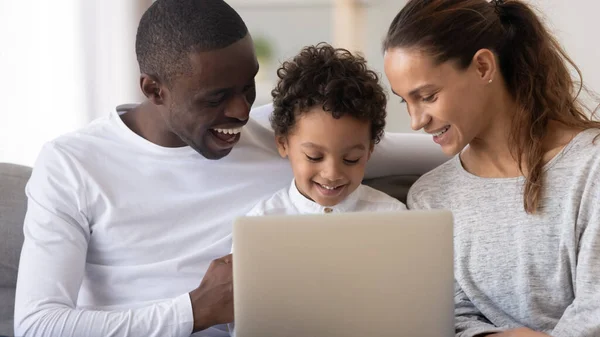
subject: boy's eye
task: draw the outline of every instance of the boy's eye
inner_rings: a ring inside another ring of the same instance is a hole
[[[344,159],[344,162],[347,164],[355,164],[359,162],[360,160],[360,158],[359,158],[355,160]]]
[[[321,157],[312,157],[308,155],[306,155],[306,157],[309,161],[313,162],[317,162],[321,160],[323,158]]]

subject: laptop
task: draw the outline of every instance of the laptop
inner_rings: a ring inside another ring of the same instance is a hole
[[[233,236],[234,247],[233,270],[235,331],[236,337],[398,337],[454,337],[453,219],[449,211],[404,211],[406,212],[247,217],[238,218],[234,223]]]

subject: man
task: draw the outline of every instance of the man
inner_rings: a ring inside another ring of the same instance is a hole
[[[255,99],[254,77],[259,69],[251,38],[243,21],[235,11],[221,0],[157,0],[141,18],[136,40],[136,50],[141,73],[140,86],[148,100],[128,111],[114,112],[82,129],[49,142],[41,152],[26,190],[29,199],[24,228],[25,240],[21,256],[15,306],[15,335],[20,336],[188,336],[195,331],[200,336],[228,336],[225,324],[233,320],[231,261],[231,228],[234,218],[244,214],[258,201],[287,185],[292,177],[286,161],[280,159],[275,149],[272,131],[256,120],[249,119],[250,107]],[[395,145],[384,140],[382,146],[392,153]],[[397,167],[392,159],[386,162]]]

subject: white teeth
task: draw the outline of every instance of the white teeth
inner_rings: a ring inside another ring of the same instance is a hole
[[[333,187],[321,184],[319,184],[319,185],[328,190],[333,190],[337,188],[338,187]]]
[[[447,132],[450,127],[451,126],[448,126],[446,127],[442,130],[436,133],[431,134],[434,136],[437,136],[438,137]]]
[[[240,127],[241,128],[224,129],[214,128],[212,129],[220,133],[227,134],[237,135],[238,134],[241,132],[242,128]]]

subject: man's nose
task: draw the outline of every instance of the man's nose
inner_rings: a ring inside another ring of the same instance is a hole
[[[235,96],[229,103],[225,111],[225,115],[228,117],[237,119],[241,121],[245,121],[249,119],[249,116],[251,104],[248,102],[246,97],[242,94]]]

